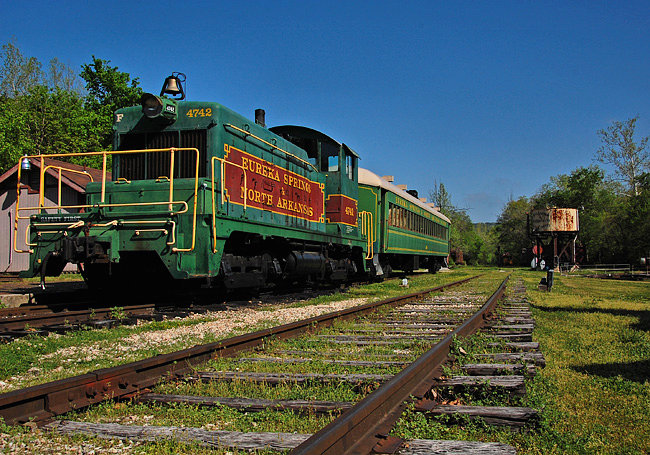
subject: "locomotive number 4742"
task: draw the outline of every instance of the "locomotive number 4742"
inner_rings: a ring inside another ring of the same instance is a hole
[[[196,117],[208,117],[212,115],[212,109],[210,108],[202,108],[198,109],[188,109],[186,116],[187,116],[191,118]]]

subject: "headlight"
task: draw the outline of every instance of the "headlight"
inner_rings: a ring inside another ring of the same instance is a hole
[[[142,111],[145,116],[151,119],[161,118],[171,122],[175,121],[177,117],[177,106],[175,101],[166,98],[162,98],[149,93],[144,93],[141,98]]]

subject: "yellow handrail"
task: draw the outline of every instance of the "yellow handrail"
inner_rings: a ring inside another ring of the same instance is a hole
[[[169,201],[161,201],[163,202],[125,203],[97,204],[93,205],[89,204],[75,205],[47,206],[42,208],[49,209],[76,209],[99,208],[131,207],[153,206],[164,205],[169,205]],[[183,208],[177,211],[172,211],[169,215],[177,215],[186,213],[189,208],[187,202],[183,201],[172,201],[171,204],[183,206]],[[21,211],[32,211],[40,209],[37,207],[20,207],[16,209],[18,219],[30,219],[30,216],[22,216],[18,217],[18,213]],[[52,224],[63,224],[59,222],[49,223]],[[165,210],[166,213],[169,210]]]
[[[20,207],[21,179],[21,168],[20,161],[17,170],[16,216],[14,220],[14,238],[13,247],[15,252],[22,253],[32,252],[32,250],[17,249],[18,219],[29,219],[29,216],[19,216],[21,211],[37,211],[41,213],[45,209],[67,210],[71,209],[100,208],[167,205],[170,216],[185,213],[189,210],[187,201],[173,201],[173,178],[175,152],[182,151],[193,151],[195,155],[195,161],[193,205],[192,240],[190,248],[172,248],[172,252],[188,252],[194,250],[196,243],[196,229],[197,225],[196,216],[198,197],[198,187],[200,154],[197,148],[167,148],[163,149],[149,149],[76,153],[64,153],[44,155],[33,155],[31,158],[40,160],[40,182],[38,207]],[[140,153],[163,153],[170,152],[170,183],[169,200],[162,202],[106,204],[107,161],[108,155],[124,155]],[[50,168],[59,168],[59,190],[61,187],[61,170],[85,174],[88,172],[69,169],[61,166],[45,165],[46,158],[80,157],[78,156],[102,156],[102,168],[101,199],[99,203],[94,205],[87,204],[77,205],[62,205],[60,191],[58,199],[58,205],[50,207],[45,207],[45,178],[46,170]],[[181,205],[181,210],[174,212],[174,205]],[[43,223],[52,226],[65,223]],[[171,232],[174,240],[176,232]],[[28,246],[32,246],[29,242],[25,242]],[[176,223],[172,221],[175,229]],[[61,230],[69,229],[65,227]]]
[[[172,252],[188,252],[194,250],[196,242],[196,228],[197,218],[196,213],[198,197],[198,187],[199,173],[200,155],[197,148],[172,148],[171,153],[172,162],[171,169],[173,171],[173,164],[174,150],[180,151],[185,150],[191,150],[195,151],[195,172],[193,204],[192,239],[192,243],[190,248],[172,248]],[[173,197],[172,189],[173,191],[173,183],[174,177],[172,172],[170,172],[170,208]]]
[[[247,208],[247,171],[245,167],[236,163],[231,162],[219,157],[212,157],[211,162],[211,179],[212,211],[213,253],[217,253],[216,246],[217,239],[216,220],[215,183],[215,161],[220,161],[220,207],[223,206],[225,186],[225,164],[229,164],[243,170],[244,176],[244,194],[243,201],[244,213]]]
[[[365,235],[367,238],[367,253],[365,259],[373,259],[374,255],[374,251],[375,233],[373,223],[373,216],[372,212],[366,211],[360,212],[362,220],[362,235]]]
[[[255,135],[250,132],[238,127],[231,124],[224,124],[224,127],[228,127],[240,132],[246,136],[250,136],[274,149],[279,151],[312,168],[318,172],[318,169],[311,163],[285,150],[280,148],[273,144]]]

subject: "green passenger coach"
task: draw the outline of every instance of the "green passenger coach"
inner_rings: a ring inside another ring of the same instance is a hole
[[[447,265],[449,250],[449,219],[434,208],[368,170],[359,168],[359,208],[362,220],[362,227],[367,240],[367,257],[372,273],[376,275],[388,274],[393,269],[411,271],[420,268],[428,268],[432,273]]]

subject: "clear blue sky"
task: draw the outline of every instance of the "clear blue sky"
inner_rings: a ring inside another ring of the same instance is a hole
[[[313,127],[349,145],[362,156],[361,165],[381,175],[389,174],[426,197],[436,181],[444,183],[456,205],[468,208],[473,221],[494,221],[509,198],[534,194],[549,177],[591,164],[599,143],[596,130],[639,114],[638,135],[650,135],[650,2],[539,1],[484,2],[384,1],[332,2],[297,1],[199,2],[3,1],[0,22],[0,42],[14,40],[23,53],[46,62],[55,57],[77,70],[95,54],[139,78],[145,91],[158,92],[164,78],[173,70],[186,73],[188,99],[216,101],[252,118],[255,107],[266,109],[268,125],[297,124]]]

